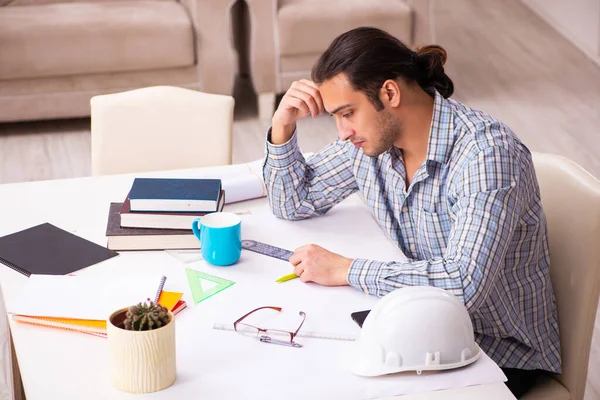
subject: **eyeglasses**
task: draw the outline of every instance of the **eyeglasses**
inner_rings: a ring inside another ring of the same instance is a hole
[[[233,323],[235,331],[244,335],[258,338],[261,342],[289,346],[298,348],[303,346],[293,340],[295,338],[302,326],[306,318],[306,314],[302,311],[298,312],[302,319],[300,325],[295,332],[275,329],[265,329],[241,322],[243,320],[254,312],[264,309],[272,309],[281,312],[282,307],[264,306],[255,309],[249,312]],[[272,336],[278,336],[283,338],[281,339],[276,339]]]

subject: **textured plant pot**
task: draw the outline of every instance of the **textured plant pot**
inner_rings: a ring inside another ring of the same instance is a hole
[[[158,391],[167,388],[176,380],[176,361],[175,322],[173,314],[169,311],[170,321],[167,325],[158,329],[147,331],[131,331],[121,328],[128,307],[112,313],[107,322],[107,332],[109,352],[109,371],[111,383],[120,390],[133,393],[146,393]]]

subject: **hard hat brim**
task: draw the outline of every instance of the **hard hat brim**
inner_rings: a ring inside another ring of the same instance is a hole
[[[348,354],[348,362],[351,372],[358,376],[371,377],[379,376],[408,371],[416,371],[419,373],[422,371],[433,371],[454,369],[466,366],[473,363],[479,359],[481,351],[478,345],[474,343],[474,354],[469,358],[464,361],[454,363],[433,365],[429,366],[425,365],[404,365],[399,367],[386,365],[382,362],[377,362],[371,358],[365,357],[361,348],[360,338],[357,341],[351,344]]]

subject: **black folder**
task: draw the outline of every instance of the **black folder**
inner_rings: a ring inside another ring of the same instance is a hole
[[[0,262],[17,271],[27,276],[34,274],[57,275],[65,275],[116,256],[118,253],[66,231],[48,223],[44,223],[0,238]]]

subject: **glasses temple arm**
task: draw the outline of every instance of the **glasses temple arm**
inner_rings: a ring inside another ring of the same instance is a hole
[[[300,311],[299,313],[303,318],[301,323],[297,329],[293,334],[293,338],[294,337],[296,336],[303,325],[306,319],[306,314],[304,312]]]

